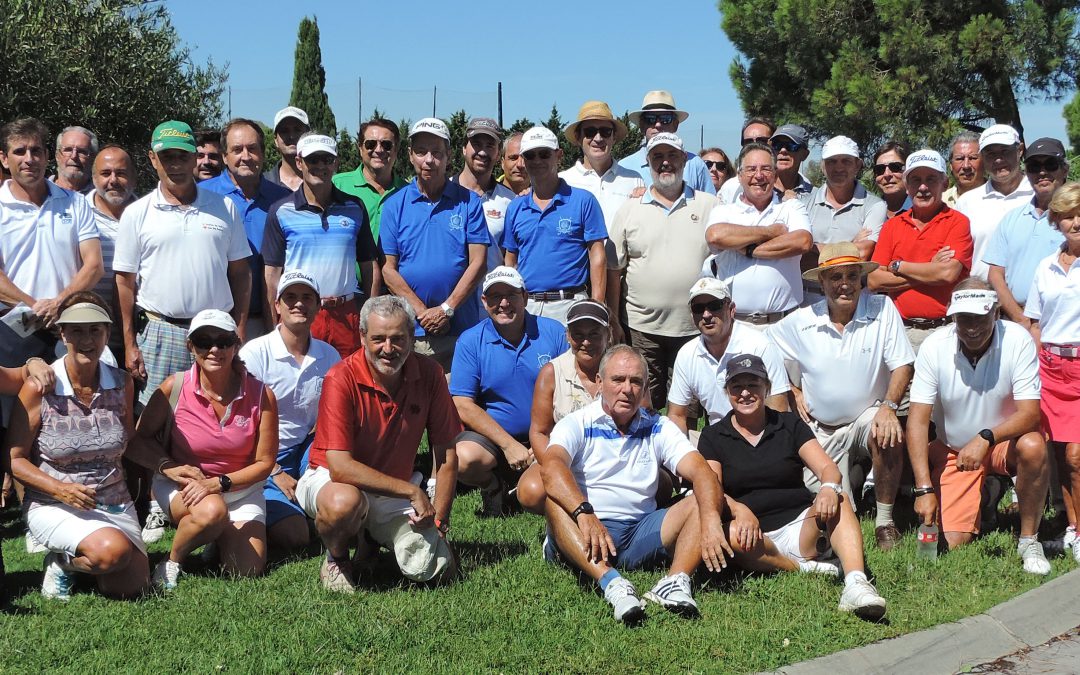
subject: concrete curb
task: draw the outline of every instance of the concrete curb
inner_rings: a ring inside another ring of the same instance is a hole
[[[1037,646],[1080,626],[1080,569],[1076,569],[993,608],[984,613],[915,633],[905,635],[784,667],[774,672],[789,675],[835,675],[839,673],[887,673],[903,671],[929,675],[937,673],[953,674],[972,666],[992,661],[1025,648]]]

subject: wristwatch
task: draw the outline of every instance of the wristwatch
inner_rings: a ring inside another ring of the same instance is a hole
[[[913,488],[912,492],[913,496],[918,497],[924,496],[930,494],[934,492],[933,486],[928,485],[926,486],[920,486]]]
[[[571,517],[576,523],[579,515],[584,514],[594,515],[594,508],[588,501],[584,501],[571,513]]]
[[[888,266],[889,271],[894,274],[898,274],[901,261],[897,259],[890,262]]]
[[[441,308],[444,312],[447,318],[453,318],[455,312],[454,308],[449,305],[450,304],[443,302]]]
[[[983,429],[978,432],[978,435],[987,441],[991,447],[996,446],[996,439],[994,433],[989,429]]]
[[[842,485],[837,483],[824,482],[820,484],[822,489],[829,488],[833,490],[836,495],[840,495],[842,492]]]
[[[435,524],[436,530],[441,534],[445,536],[448,532],[450,528],[449,520],[441,520],[436,517]]]
[[[748,258],[753,258],[753,254],[759,244],[755,243],[747,246],[745,250],[745,256]]]
[[[219,475],[219,482],[220,488],[222,493],[228,492],[232,486],[232,482],[231,478],[227,475]]]
[[[895,412],[899,410],[899,404],[887,399],[880,399],[875,405],[878,407],[882,406],[886,406]]]

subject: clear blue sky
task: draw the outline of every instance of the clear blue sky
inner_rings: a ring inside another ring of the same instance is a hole
[[[433,87],[438,87],[437,115],[445,117],[462,108],[473,115],[497,115],[497,82],[503,82],[504,122],[507,126],[522,117],[544,121],[556,102],[564,120],[572,121],[584,100],[605,99],[616,113],[637,109],[646,90],[668,89],[690,117],[678,130],[691,147],[697,148],[703,131],[705,144],[735,150],[743,114],[727,73],[736,52],[720,27],[720,15],[713,0],[681,0],[667,4],[637,1],[595,3],[552,0],[542,3],[482,0],[463,2],[350,2],[325,0],[241,2],[198,0],[171,0],[166,3],[182,41],[191,47],[194,61],[228,64],[232,114],[271,123],[275,111],[287,104],[291,88],[298,22],[306,15],[318,17],[329,99],[339,126],[355,130],[358,125],[358,77],[363,79],[363,113],[365,120],[376,106],[393,119],[415,119],[431,114]],[[1061,101],[1023,105],[1021,109],[1027,139],[1050,136],[1066,140]]]

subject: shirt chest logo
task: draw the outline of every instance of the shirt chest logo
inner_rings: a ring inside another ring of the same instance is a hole
[[[64,225],[67,226],[71,225],[73,221],[73,218],[71,214],[65,211],[59,217],[60,222]]]
[[[206,222],[201,224],[201,228],[205,231],[212,232],[223,232],[226,230],[226,226],[222,223],[212,222]]]
[[[450,230],[458,231],[463,230],[464,224],[464,218],[459,214],[455,213],[450,216],[449,222],[449,226]]]
[[[551,361],[551,354],[538,354],[537,358],[539,366],[542,367]]]
[[[494,219],[499,219],[503,217],[503,212],[497,209],[493,208],[486,211],[485,214],[488,217]]]
[[[339,226],[346,229],[350,229],[355,226],[355,222],[353,219],[346,217],[340,217],[336,219]]]
[[[573,224],[571,218],[559,218],[556,228],[556,234],[567,236],[573,233]]]

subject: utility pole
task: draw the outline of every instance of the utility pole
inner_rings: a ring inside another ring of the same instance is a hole
[[[498,123],[500,128],[504,128],[503,121],[503,86],[501,80],[498,84]]]
[[[362,77],[358,77],[358,121],[357,130],[359,127],[363,122],[362,101]]]
[[[437,85],[433,86],[433,90],[432,117],[436,117],[437,97]]]

